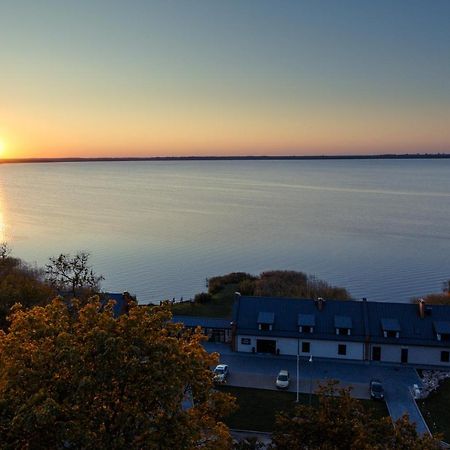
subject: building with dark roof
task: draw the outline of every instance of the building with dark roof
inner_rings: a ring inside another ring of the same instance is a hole
[[[422,301],[418,304],[390,303],[359,301],[332,301],[303,299],[241,296],[237,293],[234,307],[232,328],[233,348],[240,352],[272,353],[276,354],[314,356],[319,357],[358,360],[370,360],[408,364],[450,366],[450,305],[425,305]]]
[[[198,327],[201,327],[204,334],[208,337],[208,341],[212,342],[231,343],[232,338],[231,329],[231,324],[229,319],[196,316],[174,315],[172,319],[173,323],[182,323],[187,328],[194,329]]]

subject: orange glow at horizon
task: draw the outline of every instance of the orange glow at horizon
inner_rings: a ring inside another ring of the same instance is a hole
[[[82,114],[78,111],[67,112],[63,115],[57,111],[41,110],[39,114],[28,115],[23,111],[16,111],[15,117],[9,117],[8,129],[0,134],[0,158],[118,157],[173,156],[302,155],[388,153],[445,152],[449,150],[450,134],[442,115],[432,114],[429,119],[420,118],[411,113],[368,111],[364,114],[349,108],[344,114],[338,115],[325,108],[303,110],[299,108],[283,116],[278,108],[271,108],[258,112],[247,106],[240,111],[223,111],[219,113],[207,107],[199,111],[171,110],[171,114],[146,110],[130,112],[126,120],[119,114],[98,110]],[[422,126],[415,126],[420,119]]]

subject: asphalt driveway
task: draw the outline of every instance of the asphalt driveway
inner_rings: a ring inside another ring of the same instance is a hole
[[[429,433],[428,428],[422,417],[410,392],[414,384],[421,386],[421,381],[414,368],[396,365],[389,365],[371,362],[362,362],[322,359],[313,359],[312,363],[306,358],[301,358],[299,366],[299,391],[305,393],[313,392],[319,383],[331,379],[339,380],[341,386],[351,386],[353,397],[364,399],[369,398],[369,384],[371,379],[376,378],[382,382],[385,390],[385,399],[391,416],[394,421],[407,412],[411,421],[416,423],[417,429],[420,433]],[[228,345],[208,343],[204,345],[209,352],[218,352],[220,356],[220,362],[229,365],[230,371],[229,384],[234,386],[267,389],[275,389],[275,379],[280,369],[286,369],[290,372],[291,380],[290,391],[296,392],[296,357],[239,353],[232,352]]]

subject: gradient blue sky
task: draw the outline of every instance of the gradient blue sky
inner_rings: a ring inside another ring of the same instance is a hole
[[[5,157],[285,154],[340,154],[402,152],[450,152],[450,0],[401,0],[221,1],[0,1],[0,141]]]

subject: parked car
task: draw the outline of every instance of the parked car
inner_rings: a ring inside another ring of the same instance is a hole
[[[276,379],[276,387],[279,389],[287,389],[289,385],[290,381],[289,371],[285,370],[280,370],[280,371]]]
[[[370,381],[370,395],[371,399],[378,400],[383,400],[384,398],[384,390],[381,381],[375,379]]]
[[[213,372],[214,373],[214,377],[213,379],[215,383],[225,383],[229,375],[229,368],[227,365],[223,364],[218,364],[220,365],[217,365]]]

